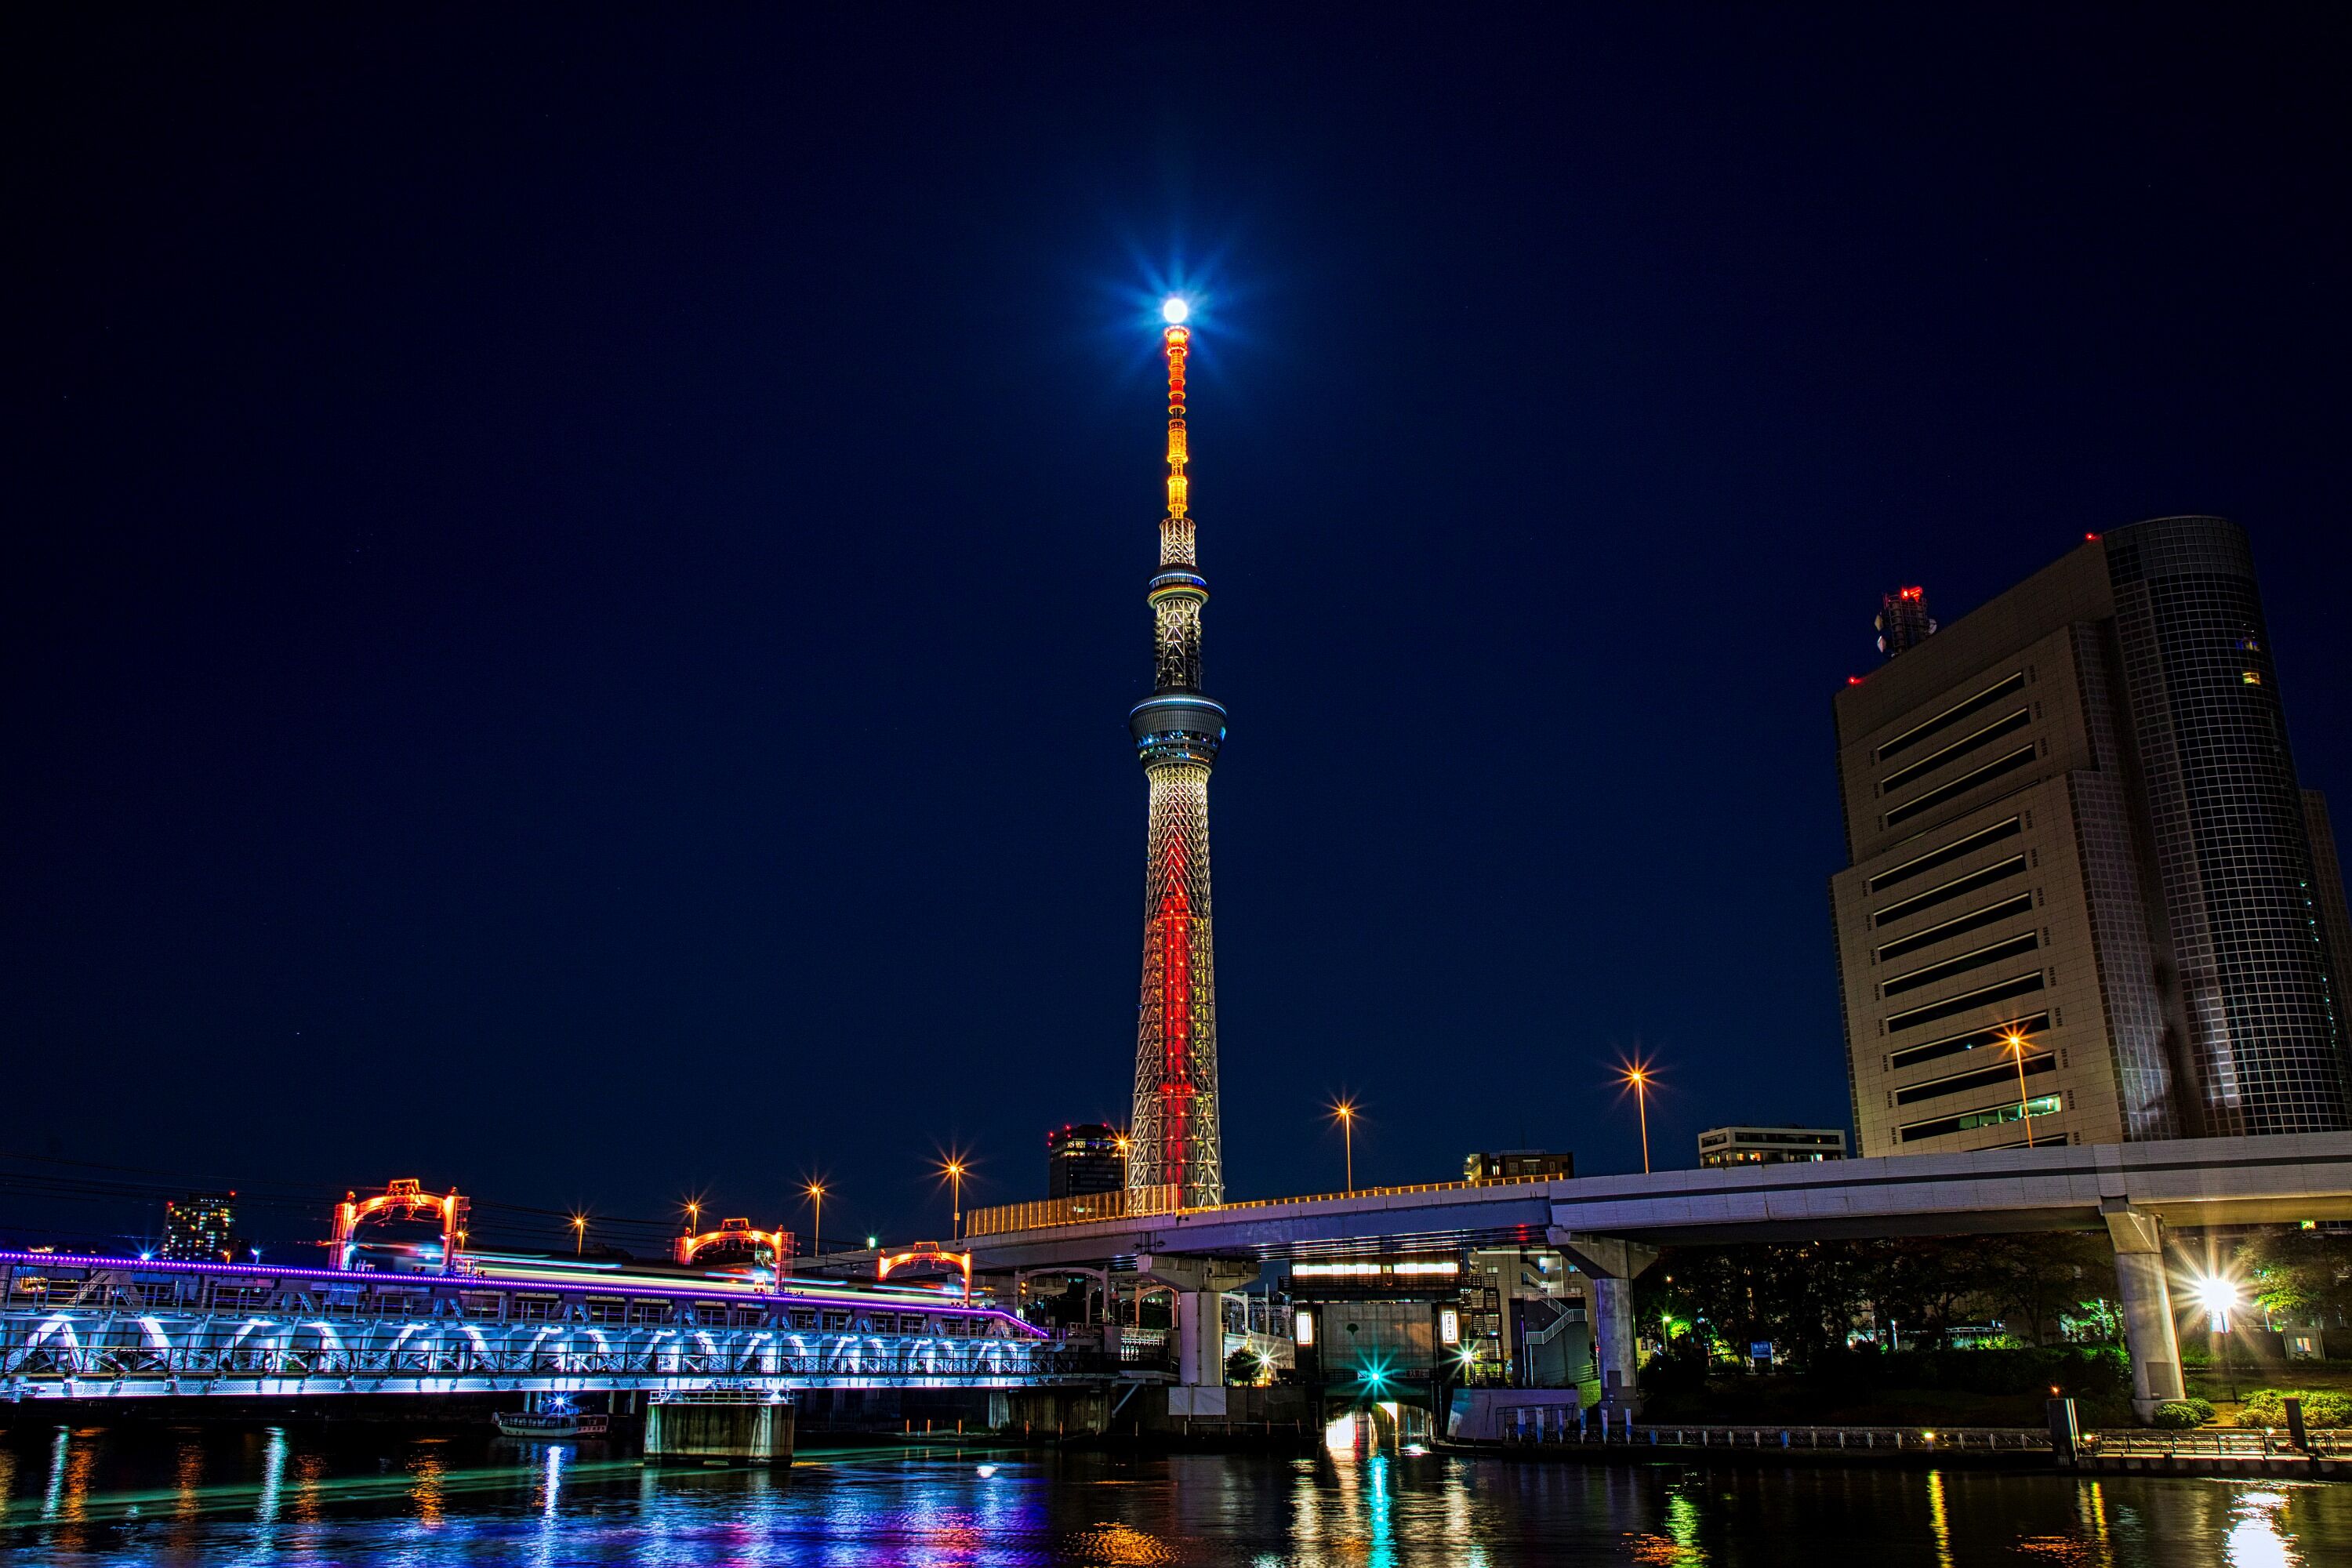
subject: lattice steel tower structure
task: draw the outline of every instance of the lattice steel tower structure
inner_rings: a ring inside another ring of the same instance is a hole
[[[1160,565],[1148,588],[1156,627],[1154,694],[1131,710],[1129,724],[1149,782],[1149,818],[1143,956],[1128,1181],[1131,1195],[1197,1207],[1221,1202],[1223,1184],[1218,1088],[1207,805],[1209,775],[1225,732],[1226,710],[1202,692],[1202,611],[1209,595],[1197,568],[1194,525],[1188,510],[1185,369],[1190,336],[1183,300],[1171,299],[1163,309],[1168,380],[1167,512],[1160,526]]]

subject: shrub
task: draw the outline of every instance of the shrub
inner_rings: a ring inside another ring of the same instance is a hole
[[[2284,1429],[2288,1423],[2283,1401],[2290,1396],[2301,1400],[2307,1427],[2336,1427],[2352,1426],[2352,1395],[2333,1390],[2302,1391],[2264,1388],[2252,1394],[2243,1402],[2240,1420],[2244,1425]]]
[[[2212,1419],[2215,1408],[2207,1401],[2194,1396],[2181,1400],[2162,1403],[2156,1412],[2153,1424],[2160,1428],[2185,1429],[2201,1426]]]

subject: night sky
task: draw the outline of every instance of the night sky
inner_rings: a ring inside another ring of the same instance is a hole
[[[1706,6],[1412,29],[1336,9],[1273,33],[1256,11],[894,10],[887,27],[738,6],[608,17],[189,15],[144,24],[35,5],[7,24],[5,759],[0,776],[0,1234],[121,1237],[160,1223],[144,1185],[215,1180],[280,1196],[270,1239],[324,1234],[312,1197],[404,1175],[523,1209],[661,1219],[690,1191],[720,1213],[802,1225],[801,1180],[828,1176],[827,1234],[944,1235],[937,1152],[969,1151],[979,1204],[1043,1195],[1047,1127],[1127,1115],[1138,979],[1145,793],[1123,716],[1146,690],[1162,434],[1154,301],[1171,287],[1195,300],[1192,489],[1208,581],[1207,685],[1234,714],[1212,795],[1228,1194],[1330,1190],[1341,1178],[1331,1098],[1358,1097],[1360,1182],[1448,1179],[1475,1147],[1570,1147],[1588,1173],[1639,1168],[1633,1118],[1609,1081],[1625,1053],[1655,1056],[1654,1157],[1689,1166],[1697,1128],[1728,1119],[1844,1123],[1848,1108],[1825,880],[1843,863],[1829,698],[1871,667],[1878,594],[1916,581],[1947,623],[2100,529],[2164,512],[2221,511],[2252,533],[2304,782],[2352,798],[2346,474],[2348,48],[2325,12],[1782,16]]]

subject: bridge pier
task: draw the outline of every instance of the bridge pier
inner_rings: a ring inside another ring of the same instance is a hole
[[[1591,1281],[1590,1317],[1601,1386],[1601,1405],[1604,1410],[1622,1410],[1628,1417],[1639,1408],[1638,1352],[1632,1298],[1633,1279],[1657,1260],[1658,1248],[1618,1238],[1580,1235],[1553,1227],[1547,1236]]]
[[[1225,1415],[1223,1295],[1255,1281],[1260,1270],[1255,1261],[1144,1255],[1138,1258],[1139,1273],[1172,1288],[1175,1296],[1172,1331],[1178,1356],[1178,1387],[1171,1391],[1171,1415]]]
[[[2102,1200],[2101,1210],[2114,1248],[2126,1341],[2132,1365],[2134,1411],[2144,1423],[2153,1419],[2160,1404],[2181,1399],[2185,1393],[2158,1216],[2130,1207],[2126,1200],[2111,1198]]]

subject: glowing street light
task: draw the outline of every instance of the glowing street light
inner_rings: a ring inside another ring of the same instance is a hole
[[[1171,296],[1163,301],[1161,311],[1164,321],[1171,325],[1179,325],[1186,321],[1189,316],[1189,305],[1181,297]]]
[[[2027,1092],[2025,1064],[2027,1037],[2012,1024],[1999,1037],[2004,1052],[2011,1057],[2017,1067],[2021,1100],[2021,1112],[2024,1124],[2028,1147],[2032,1147],[2034,1143],[2031,1101]]]
[[[582,1256],[584,1251],[584,1231],[587,1221],[585,1215],[574,1213],[569,1222],[575,1234],[575,1256]]]
[[[952,1195],[951,1239],[960,1239],[961,1228],[961,1184],[968,1168],[959,1157],[950,1156],[940,1166],[940,1173],[950,1182]]]
[[[820,1181],[811,1180],[803,1190],[813,1203],[812,1257],[821,1256],[822,1200],[827,1190]]]
[[[1350,1100],[1341,1100],[1332,1107],[1332,1113],[1342,1126],[1347,1193],[1353,1194],[1352,1168],[1352,1122],[1356,1109]]]
[[[1644,1174],[1650,1173],[1651,1166],[1646,1131],[1646,1089],[1652,1080],[1652,1075],[1646,1064],[1637,1060],[1621,1071],[1620,1081],[1633,1089],[1635,1094],[1640,1125]]]
[[[687,1234],[691,1237],[698,1232],[698,1216],[700,1205],[697,1200],[688,1200],[683,1205],[687,1219]]]
[[[2194,1292],[2199,1304],[2209,1315],[2209,1331],[2218,1334],[2230,1332],[2230,1313],[2242,1303],[2242,1293],[2237,1283],[2225,1276],[2201,1276],[2194,1281]]]

